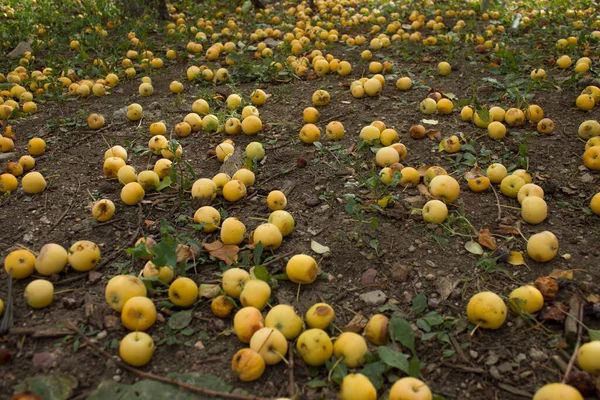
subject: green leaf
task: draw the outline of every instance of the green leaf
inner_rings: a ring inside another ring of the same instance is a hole
[[[157,267],[165,266],[169,266],[174,267],[177,265],[177,244],[174,240],[171,244],[166,240],[163,239],[152,247],[152,249],[155,255],[153,262]]]
[[[600,339],[600,330],[596,330],[588,329],[588,333],[591,341],[599,341]]]
[[[256,278],[260,280],[264,281],[268,283],[270,278],[269,272],[268,272],[267,268],[263,265],[258,265],[253,268],[253,273]]]
[[[417,327],[424,331],[425,332],[429,332],[431,331],[431,327],[423,318],[419,318],[416,322]]]
[[[421,368],[419,359],[418,358],[415,353],[411,359],[409,363],[409,370],[408,375],[412,377],[418,378],[420,374],[420,368]]]
[[[393,341],[397,341],[415,353],[414,334],[411,326],[409,322],[402,318],[396,317],[392,317],[389,326],[390,337],[391,337]]]
[[[368,364],[362,369],[360,373],[366,376],[370,380],[374,387],[378,390],[382,387],[385,381],[383,374],[388,370],[387,366],[380,362],[375,362]]]
[[[147,257],[152,255],[152,253],[148,251],[148,249],[143,241],[136,246],[132,248],[129,248],[126,250],[127,254],[131,255],[137,258],[142,258]]]
[[[413,300],[412,305],[412,309],[415,315],[419,315],[424,312],[427,308],[427,300],[426,296],[422,293],[418,293]]]
[[[487,109],[483,108],[477,110],[476,113],[482,121],[487,122],[489,121],[490,117],[489,111]]]
[[[382,362],[391,367],[396,368],[408,374],[409,368],[408,355],[407,355],[384,346],[380,346],[378,349],[378,353],[380,358]]]
[[[74,388],[78,385],[77,381],[74,377],[67,375],[54,374],[50,375],[39,375],[25,378],[15,389],[16,392],[26,391],[27,390],[32,392],[36,395],[41,397],[45,400],[65,400],[71,397]]]
[[[444,317],[433,311],[428,313],[424,316],[421,318],[424,320],[431,326],[436,326],[442,324],[444,321]]]
[[[335,383],[340,384],[342,383],[344,377],[348,375],[348,369],[346,365],[342,362],[336,363],[338,361],[335,356],[326,362],[326,366],[328,370],[333,370],[331,373],[331,378]],[[334,367],[335,364],[335,369]]]
[[[174,314],[169,318],[168,323],[169,328],[176,330],[180,330],[186,328],[190,323],[192,319],[192,310],[183,310],[185,311],[180,311]]]
[[[328,386],[327,382],[322,380],[312,380],[306,383],[306,385],[307,387],[312,388],[319,388]]]
[[[431,339],[437,336],[438,334],[438,332],[430,332],[422,335],[421,340],[422,341],[426,341]]]
[[[172,181],[170,176],[166,176],[159,184],[156,189],[157,191],[161,191],[165,189],[166,188],[170,187]]]

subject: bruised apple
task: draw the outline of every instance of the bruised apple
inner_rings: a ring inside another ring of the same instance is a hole
[[[268,327],[264,327],[255,332],[252,336],[249,344],[251,349],[259,353],[262,357],[267,365],[274,365],[282,361],[285,357],[288,347],[288,342],[284,335],[276,329]]]
[[[303,322],[291,305],[279,304],[272,308],[267,314],[265,321],[265,326],[277,329],[284,335],[287,340],[294,340],[300,333],[303,326]]]
[[[352,332],[345,332],[339,335],[334,344],[334,349],[333,347],[334,354],[338,359],[343,358],[343,362],[350,368],[356,368],[363,365],[368,348],[366,342],[362,336]]]
[[[261,311],[254,307],[244,307],[235,314],[233,322],[234,330],[239,340],[244,343],[249,343],[255,332],[264,327],[264,320]]]
[[[305,331],[299,336],[296,344],[296,348],[305,362],[311,366],[320,366],[330,359],[333,353],[333,345],[331,339],[325,331],[321,329],[314,328]]]

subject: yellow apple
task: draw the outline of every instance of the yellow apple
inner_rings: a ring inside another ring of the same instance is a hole
[[[535,286],[527,285],[514,289],[509,296],[509,303],[512,310],[517,313],[521,313],[521,310],[524,310],[528,313],[533,314],[540,310],[544,304],[544,299],[542,294]]]
[[[139,278],[129,275],[117,275],[110,279],[105,288],[105,298],[110,307],[117,312],[121,312],[125,303],[128,300],[133,297],[140,296],[147,296],[147,291],[145,285]]]
[[[176,306],[186,308],[192,306],[198,297],[198,287],[196,283],[191,279],[186,277],[179,277],[169,285],[168,295],[171,302]]]
[[[537,390],[532,400],[584,400],[583,396],[579,392],[577,389],[569,385],[561,383],[551,383],[544,386]]]
[[[31,275],[35,268],[36,257],[29,250],[21,249],[10,252],[4,259],[4,268],[7,273],[12,273],[13,279],[22,279]]]
[[[286,197],[284,193],[278,190],[274,190],[269,193],[266,200],[268,206],[271,211],[284,210],[287,205],[287,201]]]
[[[558,252],[559,244],[557,237],[551,231],[545,231],[532,235],[529,239],[527,245],[527,253],[529,257],[538,262],[547,262],[553,259]]]
[[[277,329],[282,333],[287,340],[293,340],[301,333],[304,324],[302,320],[291,305],[279,304],[272,308],[267,314],[265,321],[265,326]]]
[[[422,210],[423,218],[426,222],[431,223],[435,223],[439,224],[445,221],[448,214],[448,210],[446,204],[439,200],[430,200],[424,205]]]
[[[75,242],[69,249],[68,254],[68,261],[70,266],[77,271],[84,272],[92,269],[99,263],[101,256],[101,252],[99,246],[94,243],[95,242],[84,240]]]
[[[60,273],[65,267],[68,261],[68,253],[61,245],[50,243],[43,246],[40,250],[35,262],[35,268],[38,273],[47,276]]]
[[[155,349],[154,342],[151,336],[143,332],[131,332],[122,339],[119,346],[119,354],[123,361],[132,366],[139,367],[146,365],[151,359]]]
[[[157,316],[156,308],[152,300],[144,296],[135,296],[126,301],[123,307],[121,315],[121,320],[125,328],[134,331],[144,331],[150,328],[155,323]]]
[[[333,348],[334,354],[338,359],[343,358],[343,362],[350,368],[356,368],[364,364],[366,354],[368,350],[365,339],[360,335],[353,332],[344,332],[335,340]]]
[[[251,349],[259,353],[267,365],[275,365],[285,359],[288,348],[288,343],[284,335],[276,329],[268,327],[264,327],[255,332],[251,337],[249,345]]]
[[[501,192],[506,196],[512,198],[516,198],[521,187],[525,185],[526,183],[522,178],[517,175],[513,174],[505,177],[501,182],[500,187]]]
[[[471,297],[467,306],[467,315],[470,322],[485,329],[499,329],[504,323],[507,316],[507,309],[503,300],[496,294],[492,292],[480,292]]]
[[[331,340],[327,333],[321,329],[309,329],[300,334],[296,343],[296,348],[302,358],[308,365],[317,367],[325,364],[326,361],[330,359],[333,353],[333,345]]]
[[[395,382],[390,391],[389,400],[432,400],[433,396],[431,391],[427,385],[422,381],[416,378],[410,377],[404,377]]]
[[[245,348],[240,350],[233,356],[232,363],[232,369],[239,379],[244,382],[253,381],[260,378],[264,372],[265,368],[265,362],[262,356],[254,350],[250,348]]]
[[[591,341],[584,344],[579,348],[577,356],[577,362],[581,369],[590,373],[596,376],[600,375],[600,341]]]
[[[54,294],[54,286],[50,281],[42,279],[38,279],[29,283],[25,288],[24,292],[24,296],[28,305],[33,308],[37,309],[47,307],[52,303]]]
[[[340,387],[339,400],[377,400],[377,391],[371,382],[366,376],[359,373],[354,374],[349,374],[345,376]]]
[[[244,307],[235,314],[233,324],[236,335],[241,342],[245,343],[249,343],[255,332],[264,327],[264,321],[260,310],[254,307]]]
[[[292,215],[288,212],[284,210],[276,210],[269,215],[268,222],[274,224],[280,231],[283,237],[289,235],[293,230],[295,226],[295,221]]]
[[[521,204],[521,215],[524,221],[530,224],[538,224],[542,222],[546,219],[548,212],[547,204],[544,199],[536,196],[529,196],[524,199]]]
[[[246,281],[240,294],[240,301],[243,307],[247,307],[249,306],[254,307],[260,310],[264,309],[271,295],[271,289],[267,282],[257,279],[251,279]]]
[[[441,198],[445,203],[450,204],[454,202],[458,197],[460,193],[460,187],[458,181],[454,178],[448,175],[437,175],[430,181],[429,186],[430,193],[435,197]]]
[[[302,254],[298,254],[290,258],[286,266],[286,273],[288,277],[292,282],[300,284],[309,284],[313,282],[317,279],[319,272],[318,266],[316,260],[311,256]]]
[[[369,320],[364,330],[364,334],[368,341],[378,346],[385,345],[389,342],[390,338],[389,333],[389,323],[390,321],[388,317],[382,314],[374,314]]]

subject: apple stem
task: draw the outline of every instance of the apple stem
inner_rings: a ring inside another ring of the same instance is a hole
[[[36,256],[36,258],[39,254],[39,253],[34,251],[27,247],[21,244],[16,244],[16,247],[26,250],[30,252]]]
[[[263,221],[268,222],[268,219],[264,218],[256,217],[248,217],[246,218],[252,220]]]
[[[328,377],[328,381],[331,382],[331,377],[334,371],[338,365],[338,364],[344,360],[344,356],[342,356],[342,357],[338,359],[332,367],[330,371],[329,372]]]
[[[481,325],[481,323],[478,323],[475,327],[469,334],[471,336],[475,335],[474,334]]]
[[[521,208],[507,205],[500,204],[500,207],[502,207],[515,210],[520,211],[521,211]]]
[[[301,287],[301,284],[298,284],[297,294],[296,297],[296,301],[300,300],[299,299]]]
[[[340,334],[344,333],[345,332],[336,325],[334,324],[331,325],[335,328],[333,329],[335,329],[340,332]]]
[[[289,366],[289,362],[281,353],[276,350],[272,350],[272,352],[279,356],[284,363]]]

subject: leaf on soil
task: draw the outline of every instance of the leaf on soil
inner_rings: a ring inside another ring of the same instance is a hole
[[[170,177],[171,176],[166,176],[159,184],[156,188],[157,191],[161,191],[171,186],[172,181]]]
[[[380,346],[378,349],[378,353],[380,358],[382,362],[391,367],[396,368],[407,374],[409,370],[409,356],[407,355],[384,346]]]
[[[393,196],[391,195],[387,195],[389,196],[386,196],[377,201],[377,203],[381,208],[385,208],[392,203],[393,203]]]
[[[74,377],[67,375],[52,374],[50,375],[41,375],[25,378],[15,389],[16,392],[29,391],[36,395],[41,397],[45,400],[65,400],[71,397],[74,388],[78,387],[78,382]]]
[[[231,265],[237,260],[239,251],[239,247],[235,245],[226,245],[221,242],[217,240],[211,243],[202,243],[203,248],[208,251],[210,255],[218,259],[224,261],[227,265]]]
[[[337,363],[337,360],[335,356],[326,362],[326,366],[329,371],[333,370],[331,373],[331,380],[338,384],[341,384],[344,378],[344,377],[348,375],[348,369],[345,363],[341,362]]]
[[[569,311],[569,307],[562,303],[557,302],[542,309],[538,316],[538,320],[542,322],[547,321],[555,322],[560,324],[564,323],[566,316]]]
[[[398,341],[405,347],[411,350],[413,354],[415,353],[414,332],[409,322],[402,318],[396,317],[392,317],[390,322],[389,327],[390,336],[393,341]]]
[[[436,285],[436,289],[440,296],[440,300],[443,301],[449,298],[453,291],[454,287],[453,283],[448,279],[446,277],[442,277],[437,280]]]
[[[411,359],[409,363],[409,370],[408,375],[415,378],[418,378],[420,374],[421,366],[420,362],[418,358],[415,354]]]
[[[467,241],[464,246],[466,250],[472,254],[481,255],[484,253],[482,246],[478,243],[474,241]]]
[[[478,237],[478,243],[483,246],[491,250],[496,250],[497,246],[495,238],[491,235],[490,230],[486,228],[480,231]]]
[[[215,297],[219,294],[220,290],[220,288],[219,284],[200,284],[199,287],[199,297],[211,299]]]
[[[433,125],[437,125],[439,122],[440,121],[429,119],[424,119],[421,121],[425,124]]]
[[[424,184],[418,184],[417,187],[418,190],[420,195],[425,197],[426,198],[431,198],[432,196],[428,189],[427,188]]]
[[[151,248],[155,256],[152,261],[157,267],[168,266],[173,267],[177,265],[177,245],[174,243],[170,243],[166,240],[162,240],[156,244]]]
[[[109,380],[101,382],[94,392],[89,395],[86,399],[95,400],[102,400],[109,399],[113,400],[148,399],[155,398],[158,392],[160,397],[171,400],[193,400],[198,398],[198,395],[176,386],[148,379],[145,379],[130,385],[119,383]],[[197,387],[209,389],[225,393],[231,393],[232,387],[223,381],[216,377],[208,374],[194,373],[177,374],[173,373],[168,375],[168,377]],[[213,397],[204,397],[207,399],[216,399]]]
[[[441,131],[439,130],[428,130],[430,131],[426,132],[426,136],[431,140],[433,141],[440,142],[442,139]]]
[[[550,274],[549,276],[555,279],[559,279],[559,278],[571,280],[573,279],[574,271],[575,270],[568,270],[554,269]]]
[[[311,250],[318,254],[323,254],[328,253],[330,252],[330,248],[319,243],[313,240],[311,240]]]
[[[586,298],[587,301],[592,303],[596,304],[600,303],[600,296],[596,294],[589,294]]]
[[[376,389],[379,390],[383,385],[385,383],[384,374],[388,369],[386,365],[380,362],[373,362],[364,366],[360,373],[368,378]]]
[[[184,261],[185,262],[196,259],[198,257],[199,253],[199,248],[196,246],[194,246],[178,245],[177,250],[177,263]]]
[[[169,318],[168,323],[169,328],[173,330],[180,330],[186,328],[190,323],[192,319],[192,310],[183,310],[185,311],[180,311],[174,314]]]
[[[516,251],[512,251],[509,256],[508,263],[514,266],[524,265],[525,264],[523,256],[520,252]]]
[[[359,333],[364,329],[368,322],[367,318],[361,314],[356,314],[352,319],[342,330],[345,332],[350,332]]]
[[[590,340],[593,341],[600,341],[600,330],[596,330],[588,329],[588,335],[590,336]]]
[[[520,233],[518,229],[512,226],[501,224],[498,227],[498,229],[499,233],[503,235],[509,235],[520,236]]]
[[[425,311],[427,310],[427,297],[422,293],[418,293],[414,298],[412,304],[412,310],[415,315],[419,315]]]

